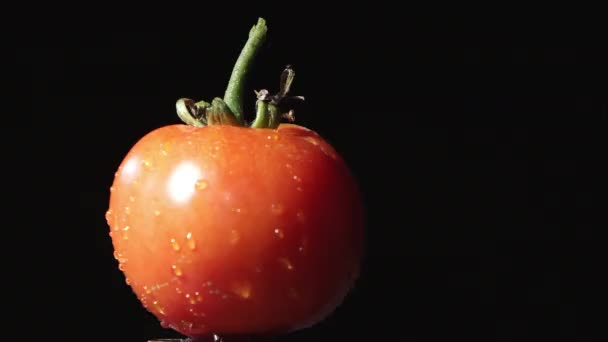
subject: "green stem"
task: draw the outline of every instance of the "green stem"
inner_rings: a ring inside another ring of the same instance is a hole
[[[248,40],[242,50],[235,64],[226,90],[224,96],[224,101],[230,109],[239,122],[243,124],[243,101],[245,82],[245,78],[250,69],[253,60],[258,51],[265,39],[267,31],[265,20],[259,17],[257,24],[253,26],[250,31]]]
[[[264,128],[268,127],[269,116],[269,112],[268,108],[269,104],[267,101],[262,100],[258,100],[256,103],[256,115],[255,120],[251,123],[250,127],[253,128]]]

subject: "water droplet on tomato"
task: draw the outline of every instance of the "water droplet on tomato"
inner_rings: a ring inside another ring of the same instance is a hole
[[[131,211],[131,208],[128,206],[127,205],[124,209],[124,211],[126,215],[130,215]]]
[[[112,211],[110,208],[109,210],[107,210],[105,214],[105,218],[107,223],[110,224],[111,219]]]
[[[312,144],[312,145],[317,146],[319,145],[319,141],[316,138],[312,137],[305,137],[304,139]]]
[[[297,182],[301,182],[302,181],[300,177],[296,175],[294,175],[293,178],[293,180]]]
[[[128,240],[129,237],[128,232],[130,228],[129,226],[125,226],[122,230],[122,236],[123,240]]]
[[[205,190],[208,186],[208,185],[207,181],[200,179],[195,182],[195,186],[196,190],[200,190],[198,191]]]
[[[281,265],[286,269],[289,270],[293,270],[294,267],[292,263],[289,259],[285,258],[279,258],[278,260]]]
[[[135,197],[133,196],[129,196],[129,201],[131,202],[135,202]]]
[[[168,156],[168,152],[161,143],[161,152],[160,150],[161,155],[165,157]]]
[[[158,210],[154,210],[154,215],[156,216],[158,216],[162,213]]]
[[[128,285],[132,284],[131,283],[129,278],[127,277],[125,277],[125,283]]]
[[[171,267],[173,271],[174,274],[179,277],[183,275],[182,271],[180,267],[176,265],[172,265]]]
[[[123,259],[122,258],[122,253],[118,252],[119,251],[114,251],[113,253],[113,257],[117,260]]]
[[[292,169],[292,165],[290,163],[286,163],[285,166],[287,169]]]
[[[160,324],[163,329],[169,329],[170,327],[169,323],[165,322],[167,321],[162,320],[161,319]]]
[[[280,215],[284,212],[284,208],[282,204],[278,203],[276,204],[271,204],[271,211],[273,215]]]
[[[150,161],[144,159],[143,161],[142,159],[142,165],[143,165],[145,169],[149,170],[151,168],[152,164]]]
[[[124,263],[119,263],[118,267],[120,271],[124,271]]]
[[[154,308],[159,314],[164,315],[165,315],[165,313],[164,309],[160,304],[158,301],[153,301],[153,303],[152,303]]]
[[[175,289],[176,293],[181,294],[182,292],[182,290],[180,288],[176,287]]]
[[[209,286],[213,286],[213,282],[211,281],[207,281],[206,285]]]
[[[241,282],[234,282],[232,285],[232,292],[234,293],[238,296],[243,299],[247,299],[250,298],[251,294],[251,285],[248,281],[245,281]]]
[[[112,239],[113,235],[113,232],[111,231],[110,230],[109,235]]]
[[[144,285],[143,288],[146,294],[150,294],[152,292],[151,289]]]
[[[304,191],[303,190],[303,188],[301,187],[297,187],[296,190],[300,192]]]
[[[194,296],[197,302],[201,302],[203,299],[202,295],[198,292],[196,292],[195,291]]]
[[[170,239],[171,245],[174,251],[178,251],[180,250],[180,246],[178,242],[177,243],[176,239],[172,238],[171,241]]]
[[[188,232],[186,236],[187,240],[186,244],[190,250],[195,250],[196,248],[196,243],[193,237],[191,232]]]
[[[281,239],[284,238],[284,234],[282,230],[278,228],[277,228],[273,230],[275,231],[274,232],[277,237]]]
[[[181,319],[180,323],[184,329],[191,330],[194,325],[193,323],[188,321],[182,320]]]
[[[229,241],[231,245],[235,245],[240,239],[240,235],[238,231],[233,229],[230,233],[230,239]]]
[[[114,186],[111,186],[109,190],[110,190],[111,193],[114,192],[115,188]]]
[[[196,304],[196,299],[192,296],[190,294],[186,294],[185,297],[191,305],[192,304]]]

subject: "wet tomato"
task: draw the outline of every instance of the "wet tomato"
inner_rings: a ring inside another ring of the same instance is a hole
[[[148,133],[135,144],[121,162],[111,188],[109,208],[106,215],[116,258],[128,284],[147,310],[157,317],[163,325],[191,337],[204,336],[211,333],[228,334],[255,334],[284,333],[313,325],[329,315],[342,301],[354,284],[359,272],[363,249],[364,232],[362,200],[355,180],[344,161],[330,144],[312,130],[293,124],[284,124],[273,127],[252,128],[234,124],[215,124],[198,127],[180,124],[165,126]],[[229,122],[237,122],[234,115]]]
[[[363,235],[362,207],[356,185],[345,164],[330,145],[311,130],[284,123],[276,129],[256,129],[228,126],[211,126],[199,128],[182,125],[167,126],[149,133],[134,146],[120,166],[113,184],[107,220],[111,228],[116,257],[133,290],[144,305],[164,323],[189,336],[211,332],[234,333],[260,333],[296,329],[313,324],[333,310],[351,287],[359,269]]]

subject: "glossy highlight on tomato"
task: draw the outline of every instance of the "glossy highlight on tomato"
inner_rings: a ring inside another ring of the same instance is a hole
[[[217,125],[198,127],[178,124],[162,127],[147,134],[133,146],[120,165],[111,189],[109,209],[106,216],[116,257],[129,285],[148,311],[155,315],[165,326],[192,337],[210,334],[249,334],[284,333],[313,325],[329,315],[344,299],[359,274],[364,242],[364,223],[362,200],[356,183],[344,161],[328,143],[314,131],[292,124],[281,124],[275,129]]]

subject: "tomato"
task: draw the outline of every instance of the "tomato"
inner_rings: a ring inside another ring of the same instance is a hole
[[[211,126],[199,128],[182,125],[166,126],[147,134],[130,151],[120,166],[112,187],[107,219],[111,229],[115,255],[131,287],[145,307],[167,325],[189,337],[210,333],[262,333],[288,331],[308,326],[327,316],[342,300],[358,275],[363,241],[363,210],[357,186],[343,161],[329,144],[313,131],[292,124],[283,124],[276,129],[256,129],[228,126]]]
[[[146,134],[132,147],[119,166],[111,188],[109,206],[106,216],[116,258],[129,286],[146,309],[158,318],[162,324],[192,338],[212,334],[263,334],[284,333],[308,327],[327,317],[343,301],[359,275],[364,243],[364,212],[361,195],[356,182],[345,162],[328,142],[312,130],[293,124],[275,124],[277,110],[271,110],[267,121],[264,110],[278,103],[278,96],[268,103],[266,92],[258,102],[258,126],[244,127],[231,108],[239,108],[232,101],[214,101],[207,114],[207,126],[193,117],[187,119],[189,125],[177,124],[161,127]]]

